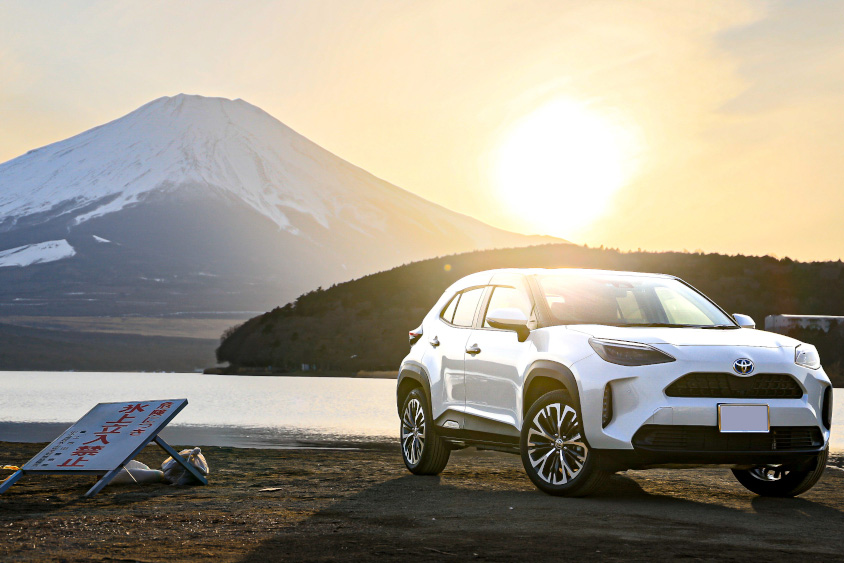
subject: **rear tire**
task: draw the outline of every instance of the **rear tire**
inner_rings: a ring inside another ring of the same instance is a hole
[[[537,488],[550,495],[572,497],[590,495],[604,485],[611,473],[598,469],[597,453],[590,449],[583,434],[581,418],[571,397],[563,391],[552,391],[539,398],[529,409],[523,423],[520,440],[521,456],[526,473]]]
[[[408,469],[416,475],[436,475],[443,471],[449,460],[450,450],[445,442],[437,433],[426,397],[421,389],[415,388],[408,394],[403,403],[401,411],[400,432],[400,442],[403,460]]]
[[[761,466],[747,470],[732,470],[735,477],[744,487],[760,496],[779,497],[791,497],[799,495],[813,487],[821,477],[825,469],[828,456],[828,447],[817,456],[815,467],[809,469],[797,470],[779,465]]]

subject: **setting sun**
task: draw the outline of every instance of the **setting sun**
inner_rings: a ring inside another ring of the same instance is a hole
[[[631,131],[582,105],[566,100],[559,100],[541,107],[517,122],[506,134],[498,150],[495,161],[498,188],[504,201],[516,212],[530,218],[538,230],[552,234],[572,234],[591,222],[606,210],[609,198],[628,180],[632,172],[634,155]]]

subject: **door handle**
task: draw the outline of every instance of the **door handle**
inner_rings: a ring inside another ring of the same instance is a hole
[[[478,344],[473,344],[473,345],[466,349],[466,353],[473,355],[479,354],[482,350],[476,345]]]
[[[429,342],[432,347],[437,347],[441,344],[436,336],[431,340]]]

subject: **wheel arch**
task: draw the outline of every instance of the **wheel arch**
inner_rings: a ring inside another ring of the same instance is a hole
[[[397,412],[401,417],[401,408],[404,401],[413,388],[422,388],[430,409],[431,405],[431,398],[430,384],[427,373],[424,367],[413,364],[406,364],[401,367],[397,382],[396,403],[397,401]]]
[[[553,390],[563,390],[571,397],[575,404],[576,409],[581,412],[579,391],[575,377],[569,368],[559,363],[548,360],[537,360],[531,364],[526,372],[525,383],[523,387],[522,406],[522,418],[526,415],[532,404],[543,395]]]

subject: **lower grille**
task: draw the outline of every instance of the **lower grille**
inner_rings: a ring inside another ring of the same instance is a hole
[[[695,372],[684,375],[666,388],[665,392],[667,396],[676,397],[733,398],[783,399],[802,397],[803,391],[798,382],[791,376],[787,374],[767,374],[763,373],[746,377],[740,377],[726,373]]]
[[[820,429],[816,427],[772,427],[770,433],[721,433],[717,427],[696,426],[645,425],[638,430],[633,439],[633,447],[651,450],[666,451],[713,452],[752,452],[802,450],[817,449],[823,445],[823,439]]]

